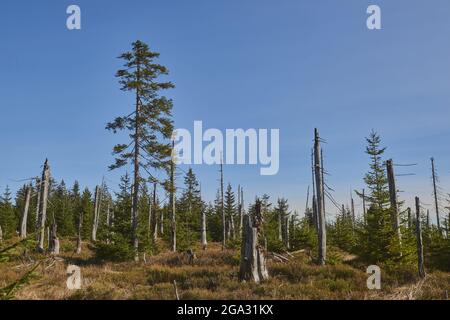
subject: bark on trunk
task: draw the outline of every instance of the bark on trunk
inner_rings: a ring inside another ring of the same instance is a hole
[[[27,237],[27,222],[29,209],[31,196],[32,188],[31,184],[27,187],[26,192],[25,199],[25,203],[22,215],[21,221],[20,236],[22,239]]]
[[[239,277],[241,281],[251,281],[258,283],[269,278],[269,276],[266,264],[266,259],[263,251],[258,242],[259,222],[255,221],[256,226],[253,226],[253,222],[251,221],[250,216],[246,214],[243,219],[243,231],[241,249],[241,256]],[[261,209],[260,203],[257,203],[256,208],[257,211]]]
[[[205,211],[202,206],[201,211],[201,245],[204,251],[207,247],[207,243],[206,224],[206,215]]]
[[[100,190],[99,186],[96,186],[95,190],[94,203],[94,213],[92,229],[92,241],[96,241],[97,230],[98,226],[100,201]]]
[[[44,250],[45,233],[45,229],[47,210],[47,204],[49,187],[50,175],[50,168],[48,164],[48,160],[46,159],[43,170],[42,175],[40,190],[39,214],[38,223],[38,230],[37,228],[38,236],[38,241],[37,250],[42,253],[45,249]]]
[[[416,235],[417,243],[418,265],[418,270],[419,276],[424,279],[426,275],[424,267],[423,247],[422,236],[421,224],[420,211],[420,201],[418,197],[415,198],[416,212]]]
[[[81,210],[79,214],[78,229],[77,246],[76,250],[76,254],[80,254],[82,250],[82,229],[83,217],[83,213]]]
[[[318,242],[319,246],[318,250],[319,262],[321,265],[325,265],[326,261],[326,227],[325,214],[323,206],[323,184],[321,170],[321,164],[320,157],[321,151],[319,134],[317,129],[315,129],[314,157],[315,183],[316,181],[316,193],[317,197],[316,202],[317,207],[318,227],[319,227],[318,234]]]
[[[173,157],[172,158],[170,164],[170,204],[172,217],[171,218],[171,232],[172,232],[171,236],[172,252],[176,252],[177,248],[176,243],[176,215],[175,182],[175,165]],[[174,141],[172,141],[172,150],[174,150]]]

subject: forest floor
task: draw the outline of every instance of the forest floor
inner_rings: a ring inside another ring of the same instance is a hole
[[[358,264],[353,256],[342,253],[339,262],[322,267],[315,265],[307,251],[300,251],[285,255],[290,261],[282,262],[269,259],[268,264],[270,279],[260,284],[242,283],[238,280],[239,262],[239,249],[221,250],[220,244],[211,243],[206,251],[195,249],[197,258],[191,266],[185,253],[163,252],[138,263],[132,262],[115,263],[97,261],[87,246],[80,255],[73,254],[73,246],[62,244],[63,253],[56,260],[50,258],[36,270],[36,275],[26,284],[19,288],[15,295],[15,299],[44,299],[48,300],[75,299],[175,299],[174,279],[177,284],[177,288],[180,299],[223,299],[227,300],[256,299],[396,299],[447,299],[450,288],[450,273],[438,272],[430,272],[422,282],[409,273],[389,274],[382,272],[381,280],[382,290],[369,290],[366,284],[368,276],[364,266]],[[23,275],[30,268],[25,261],[16,260],[0,264],[0,288],[12,283]],[[66,285],[67,278],[66,269],[69,264],[75,264],[81,268],[82,286],[81,290],[69,290]]]

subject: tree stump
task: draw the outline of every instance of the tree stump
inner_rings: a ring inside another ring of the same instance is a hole
[[[259,226],[258,219],[255,219],[253,224],[249,215],[245,214],[243,218],[243,226],[241,250],[240,270],[239,277],[241,281],[251,281],[258,283],[269,278],[264,252],[258,242]],[[258,200],[256,206],[256,217],[260,217],[260,204]],[[254,223],[257,226],[253,226]]]

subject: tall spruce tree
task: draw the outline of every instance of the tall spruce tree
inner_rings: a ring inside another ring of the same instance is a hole
[[[18,219],[15,212],[12,202],[12,198],[11,193],[9,186],[6,187],[3,194],[0,198],[0,225],[2,229],[3,239],[11,238],[15,235],[18,227]]]
[[[115,156],[115,164],[109,166],[111,170],[124,166],[131,162],[133,167],[132,236],[133,247],[135,251],[135,260],[138,260],[138,206],[139,188],[143,180],[141,169],[151,176],[153,175],[150,171],[154,169],[168,168],[172,147],[164,141],[171,137],[173,130],[173,123],[171,117],[172,101],[164,96],[160,95],[161,91],[175,87],[171,82],[160,82],[157,78],[168,74],[167,68],[154,62],[160,54],[151,51],[148,45],[138,40],[132,44],[132,50],[123,54],[119,58],[124,60],[124,68],[118,71],[116,75],[123,91],[134,93],[134,111],[128,115],[116,118],[113,122],[108,123],[106,129],[111,130],[115,133],[121,130],[127,130],[131,141],[124,144],[117,144],[112,151]]]

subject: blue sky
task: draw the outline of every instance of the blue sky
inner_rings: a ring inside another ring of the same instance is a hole
[[[318,127],[323,138],[327,140],[324,150],[329,185],[336,189],[335,199],[347,204],[351,188],[363,188],[362,178],[368,167],[364,138],[372,128],[379,132],[387,149],[386,156],[398,163],[419,163],[413,168],[398,168],[399,173],[414,172],[416,176],[398,177],[401,198],[411,205],[414,195],[420,195],[425,203],[431,203],[430,157],[435,156],[444,192],[450,185],[449,121],[450,117],[450,3],[446,0],[425,1],[297,0],[142,1],[60,0],[24,1],[2,1],[0,13],[0,109],[1,160],[0,165],[0,192],[7,184],[15,191],[20,184],[18,180],[38,175],[45,157],[49,158],[53,175],[58,180],[64,178],[69,185],[77,178],[83,186],[94,187],[105,174],[113,190],[123,171],[107,172],[107,166],[112,163],[111,147],[123,139],[104,130],[105,123],[132,110],[132,97],[120,91],[114,75],[122,64],[116,57],[129,48],[132,41],[140,38],[161,54],[160,62],[170,69],[170,79],[177,87],[168,94],[174,101],[174,119],[177,127],[191,129],[195,120],[202,120],[206,128],[280,128],[280,170],[277,176],[259,176],[259,166],[225,166],[225,181],[245,186],[247,203],[257,194],[268,193],[275,199],[279,196],[288,197],[292,207],[303,211],[307,187],[310,182],[309,158],[314,126]],[[218,183],[218,167],[194,166],[207,199],[214,197]],[[82,12],[82,31],[66,30],[66,7],[71,4],[80,5]],[[382,30],[371,31],[366,28],[366,9],[370,3],[380,5],[382,12]],[[330,214],[336,211],[329,205]]]

